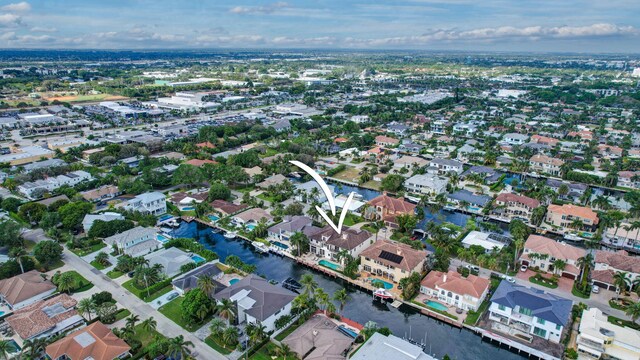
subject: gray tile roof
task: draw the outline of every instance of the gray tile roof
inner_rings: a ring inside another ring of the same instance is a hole
[[[520,285],[512,284],[506,281],[502,281],[492,297],[490,301],[513,309],[517,306],[523,307],[531,310],[533,316],[549,321],[555,324],[566,325],[571,312],[573,301],[536,289],[528,288]]]
[[[215,264],[209,263],[201,266],[186,273],[178,279],[173,280],[172,284],[176,287],[186,292],[191,289],[196,288],[198,280],[203,277],[215,277],[222,273],[222,272]],[[226,286],[214,280],[216,287],[216,294],[226,288]]]

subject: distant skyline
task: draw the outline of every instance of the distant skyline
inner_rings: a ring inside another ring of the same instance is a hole
[[[640,0],[589,0],[439,0],[363,1],[335,0],[274,1],[219,1],[113,0],[103,1],[79,0],[47,0],[22,2],[0,1],[0,48],[77,49],[191,49],[240,48],[287,49],[291,48],[338,49],[386,49],[563,52],[601,53],[605,52],[640,53]]]

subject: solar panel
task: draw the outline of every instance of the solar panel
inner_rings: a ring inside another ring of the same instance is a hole
[[[397,254],[382,250],[380,256],[378,256],[382,259],[388,260],[397,264],[401,263],[401,262],[403,259],[403,257]]]

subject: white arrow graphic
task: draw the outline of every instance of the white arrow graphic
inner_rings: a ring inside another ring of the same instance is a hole
[[[305,164],[298,161],[289,161],[294,165],[300,168],[310,175],[320,186],[328,201],[331,212],[335,217],[336,211],[335,201],[332,193],[328,186],[321,176],[311,168]],[[317,206],[316,205],[316,210],[335,231],[340,235],[343,223],[354,195],[351,191],[342,209],[337,227],[329,217],[324,210]]]

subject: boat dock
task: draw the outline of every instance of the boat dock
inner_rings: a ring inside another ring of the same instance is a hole
[[[395,308],[399,308],[402,303],[402,302],[398,300],[394,300],[392,304],[390,305]]]

